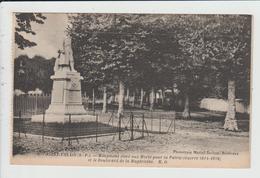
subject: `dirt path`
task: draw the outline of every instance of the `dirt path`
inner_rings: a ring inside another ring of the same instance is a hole
[[[206,112],[201,113],[193,113],[194,120],[188,120],[176,119],[176,133],[160,134],[145,133],[144,138],[140,139],[142,133],[138,132],[134,132],[134,140],[130,141],[131,134],[129,130],[124,132],[122,135],[122,141],[118,140],[118,132],[111,136],[99,137],[97,143],[95,138],[79,139],[79,144],[74,140],[71,146],[68,146],[68,142],[55,139],[55,140],[46,138],[43,144],[41,140],[41,136],[33,135],[29,135],[25,138],[23,134],[19,139],[17,134],[14,134],[14,154],[41,154],[75,152],[104,153],[138,153],[142,152],[149,153],[163,153],[174,150],[188,150],[205,151],[209,150],[214,151],[221,151],[240,152],[249,151],[249,132],[245,131],[237,132],[230,132],[222,130],[223,122],[222,115]],[[153,124],[155,131],[158,125]],[[211,119],[215,117],[218,118]]]
[[[146,136],[142,139],[137,139],[133,141],[125,140],[123,139],[130,138],[126,132],[122,137],[123,141],[119,141],[117,135],[113,136],[99,137],[97,143],[94,138],[84,139],[80,139],[78,144],[76,141],[72,141],[72,146],[68,146],[68,141],[61,142],[60,140],[45,139],[45,141],[43,144],[39,136],[28,135],[26,139],[23,135],[20,139],[16,136],[14,136],[14,145],[16,149],[19,153],[24,154],[45,154],[49,153],[70,152],[80,152],[103,153],[105,152],[110,153],[138,153],[142,152],[149,153],[162,153],[173,150],[190,150],[203,151],[207,150],[216,151],[225,151],[240,152],[249,150],[249,137],[245,135],[231,135],[227,135],[211,132],[197,132],[184,130],[176,133],[166,134],[151,134],[148,136]]]

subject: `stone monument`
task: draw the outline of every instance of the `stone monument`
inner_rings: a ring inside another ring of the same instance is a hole
[[[66,37],[63,42],[63,50],[58,51],[59,55],[55,62],[54,71],[54,75],[50,77],[53,81],[53,85],[51,99],[51,103],[45,113],[45,122],[54,122],[63,123],[68,121],[70,114],[71,116],[71,122],[78,122],[95,121],[95,117],[87,114],[82,104],[81,87],[81,81],[83,78],[79,75],[81,74],[74,69],[74,62],[73,55],[71,47],[71,39],[68,37]],[[42,122],[43,115],[32,115],[32,122]]]

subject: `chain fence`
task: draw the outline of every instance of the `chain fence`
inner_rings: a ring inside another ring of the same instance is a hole
[[[132,141],[137,139],[141,139],[150,134],[158,134],[175,133],[175,114],[155,113],[151,114],[151,113],[148,114],[144,112],[125,112],[122,114],[118,115],[114,113],[99,114],[95,114],[95,120],[88,121],[84,122],[73,122],[73,115],[70,114],[63,116],[67,118],[64,123],[45,123],[45,113],[43,110],[42,117],[42,122],[31,122],[31,118],[24,117],[21,115],[22,111],[18,112],[18,117],[14,117],[13,127],[13,131],[18,134],[18,137],[22,139],[21,134],[24,134],[25,138],[27,134],[40,135],[43,143],[45,138],[57,138],[62,141],[68,141],[68,144],[71,145],[73,140],[77,141],[79,144],[79,139],[91,138],[95,138],[97,143],[99,137],[112,136],[113,140],[117,138],[123,141],[127,140]]]

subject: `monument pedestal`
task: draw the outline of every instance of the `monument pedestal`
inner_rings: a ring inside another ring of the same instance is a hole
[[[51,78],[53,81],[53,86],[51,99],[51,103],[49,107],[46,111],[45,118],[46,123],[50,122],[54,122],[63,123],[69,121],[69,115],[71,115],[71,122],[80,122],[95,121],[95,116],[87,115],[87,114],[82,104],[81,87],[81,82],[82,78],[78,72],[69,70],[65,67],[61,68],[63,69],[55,72],[55,75],[51,76]],[[42,122],[43,119],[43,115],[32,115],[32,122]]]

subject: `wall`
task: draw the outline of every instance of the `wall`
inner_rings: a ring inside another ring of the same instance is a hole
[[[214,98],[205,98],[201,100],[200,107],[201,108],[214,111],[221,111],[226,112],[227,110],[228,104],[226,100]],[[241,100],[237,99],[236,102],[236,111],[240,113],[249,113],[249,109],[250,107],[245,105]]]

